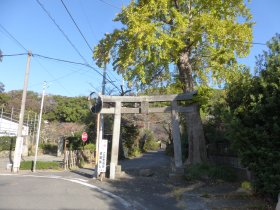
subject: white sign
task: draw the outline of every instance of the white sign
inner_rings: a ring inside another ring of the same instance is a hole
[[[98,167],[98,173],[105,172],[106,172],[106,167],[107,153],[107,149],[108,141],[103,139],[103,140],[100,141],[99,146],[99,150]]]

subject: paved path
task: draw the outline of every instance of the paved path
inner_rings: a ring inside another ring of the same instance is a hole
[[[130,204],[119,196],[104,190],[89,183],[87,179],[77,178],[65,178],[65,176],[49,175],[32,174],[10,175],[0,174],[0,210],[21,210],[25,209],[32,210],[65,210],[63,209],[72,210],[77,209],[82,210],[97,209],[95,210],[105,209],[103,210],[112,209],[112,210],[119,209],[131,209]]]
[[[166,167],[170,166],[170,157],[167,156],[164,151],[153,151],[145,153],[140,157],[129,160],[125,160],[119,161],[120,166],[121,165],[123,170],[137,169],[141,169],[157,167]]]

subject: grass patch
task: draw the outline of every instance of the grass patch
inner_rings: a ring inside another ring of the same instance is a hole
[[[36,161],[36,169],[39,170],[46,170],[48,169],[59,170],[61,169],[60,164],[59,162],[50,162],[40,161]],[[22,161],[20,167],[21,170],[32,170],[33,162],[34,161]]]
[[[219,166],[207,164],[198,164],[190,166],[189,166],[186,171],[186,172],[185,176],[187,180],[191,180],[210,179],[220,179],[226,181],[233,182],[237,180],[237,176],[235,172],[231,168],[224,166]]]

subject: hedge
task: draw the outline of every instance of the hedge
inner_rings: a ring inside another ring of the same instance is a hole
[[[6,150],[10,151],[15,149],[16,137],[5,136],[1,136],[3,137],[0,137],[0,151],[6,151],[4,150],[8,151]]]

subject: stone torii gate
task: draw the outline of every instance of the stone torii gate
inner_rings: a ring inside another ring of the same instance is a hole
[[[174,148],[174,155],[175,167],[178,169],[182,168],[182,161],[181,142],[180,135],[179,120],[178,113],[181,112],[181,113],[192,112],[194,111],[192,106],[179,106],[177,101],[185,101],[191,99],[196,92],[184,94],[167,95],[147,96],[107,96],[101,95],[100,97],[103,104],[100,114],[114,114],[113,134],[112,143],[111,157],[110,168],[110,179],[115,179],[115,174],[118,163],[119,142],[120,134],[121,118],[121,114],[138,114],[161,113],[171,113],[172,125],[172,133]],[[154,103],[155,102],[170,102],[171,106],[157,107],[149,107],[150,103]],[[138,103],[139,107],[135,108],[123,107],[124,103]],[[103,106],[107,104],[107,108]]]

